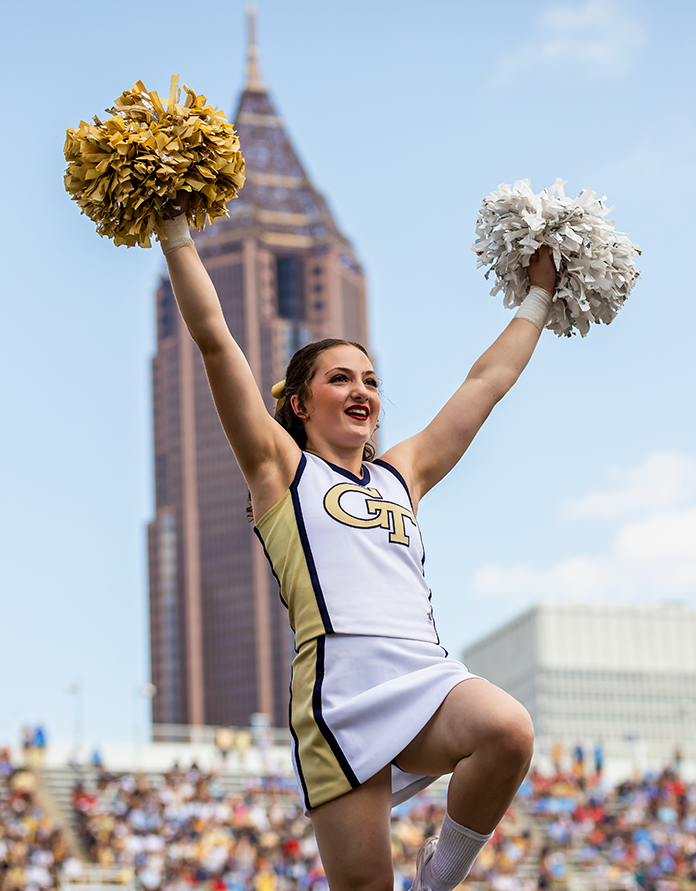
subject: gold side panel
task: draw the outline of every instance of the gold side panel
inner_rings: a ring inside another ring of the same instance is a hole
[[[291,493],[289,489],[280,501],[264,514],[257,524],[257,529],[281,586],[281,596],[288,607],[290,624],[296,634],[296,650],[305,642],[326,632],[318,606],[296,521]]]
[[[294,662],[291,692],[290,722],[297,739],[297,758],[305,781],[310,807],[315,807],[351,791],[352,787],[315,720],[313,706],[313,693],[317,676],[317,639],[303,645]]]

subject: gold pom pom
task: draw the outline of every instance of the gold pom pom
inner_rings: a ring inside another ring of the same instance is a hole
[[[79,127],[67,129],[64,153],[68,164],[65,176],[65,187],[84,213],[96,223],[98,233],[112,238],[117,245],[150,247],[153,232],[159,240],[163,237],[164,206],[181,190],[189,193],[187,217],[190,226],[200,229],[222,216],[229,216],[225,205],[235,197],[245,181],[245,164],[235,132],[222,111],[206,104],[206,97],[183,85],[187,96],[183,106],[179,104],[180,94],[177,75],[172,78],[169,99],[166,103],[139,81],[117,99],[110,118],[103,122],[94,116],[94,126],[81,121]]]

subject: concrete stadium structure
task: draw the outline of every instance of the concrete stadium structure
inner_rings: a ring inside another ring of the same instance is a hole
[[[566,749],[581,744],[586,752],[599,743],[614,774],[626,773],[631,768],[659,768],[679,757],[690,774],[696,767],[696,611],[679,606],[641,607],[541,603],[464,650],[464,660],[469,667],[515,696],[529,711],[536,727],[538,756],[549,760],[554,743],[561,742]]]

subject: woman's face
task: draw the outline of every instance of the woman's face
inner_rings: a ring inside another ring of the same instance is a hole
[[[365,444],[374,430],[377,423],[381,404],[376,376],[370,360],[362,351],[350,345],[340,345],[323,351],[318,357],[314,375],[310,383],[311,395],[303,407],[299,405],[296,395],[292,397],[293,407],[304,424],[309,444],[319,447],[324,442],[342,448],[358,448]]]

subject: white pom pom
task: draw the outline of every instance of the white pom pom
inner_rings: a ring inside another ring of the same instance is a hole
[[[585,337],[592,322],[609,324],[625,301],[639,276],[633,258],[642,252],[624,235],[616,235],[613,221],[604,219],[611,212],[592,190],[585,187],[576,199],[566,198],[563,188],[565,182],[559,179],[548,189],[536,194],[531,190],[531,180],[516,181],[513,187],[503,184],[483,200],[476,226],[477,240],[472,247],[478,258],[478,266],[491,266],[485,277],[495,271],[496,283],[490,294],[494,295],[503,289],[505,307],[519,306],[529,290],[527,270],[530,258],[541,245],[549,245],[559,276],[547,327],[559,335],[572,335],[576,329]]]

